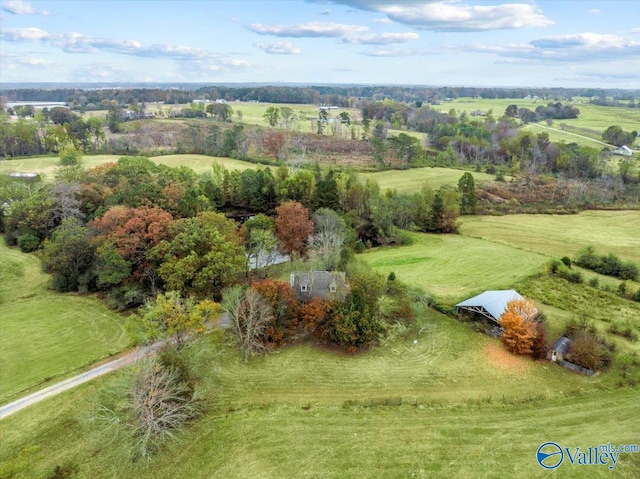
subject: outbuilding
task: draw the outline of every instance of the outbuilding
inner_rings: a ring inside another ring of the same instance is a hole
[[[455,305],[458,313],[464,311],[479,314],[497,323],[503,313],[506,309],[508,303],[513,300],[523,299],[521,295],[516,290],[495,290],[491,291],[486,291],[478,295],[464,301]]]
[[[571,344],[571,340],[564,335],[556,340],[547,355],[548,359],[554,362],[560,362],[564,360],[566,355],[569,351]]]

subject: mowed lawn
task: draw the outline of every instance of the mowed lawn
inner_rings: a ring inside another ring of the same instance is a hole
[[[505,353],[499,341],[473,332],[464,325],[431,311],[421,316],[409,334],[359,355],[336,354],[308,345],[293,347],[244,363],[230,346],[206,336],[188,347],[208,403],[207,414],[171,441],[157,458],[134,461],[127,449],[132,440],[123,428],[98,421],[100,398],[118,391],[125,395],[132,371],[119,371],[10,416],[0,423],[4,446],[0,451],[0,476],[45,477],[57,465],[76,465],[79,477],[160,478],[390,478],[547,477],[549,473],[538,465],[534,456],[540,443],[556,440],[564,446],[585,448],[605,443],[635,444],[640,423],[637,402],[638,389],[611,389],[607,376],[584,377],[546,363],[537,363]],[[581,478],[613,477],[607,468],[562,466],[560,477]],[[627,454],[617,464],[614,477],[633,478],[640,472],[640,459]]]
[[[243,170],[249,168],[256,168],[260,166],[252,163],[228,158],[194,154],[178,154],[153,157],[149,158],[154,162],[173,167],[188,166],[198,173],[210,172],[214,163],[219,163],[229,170]],[[29,173],[38,173],[52,179],[59,164],[59,158],[49,156],[32,158],[0,161],[0,173],[10,173],[14,172]],[[86,170],[109,162],[117,162],[121,155],[93,155],[82,157],[82,165]]]
[[[572,258],[581,249],[590,245],[594,246],[599,254],[614,253],[623,259],[640,264],[640,211],[585,211],[575,215],[518,215],[496,216],[470,216],[464,217],[460,228],[461,234],[470,237],[481,238],[526,250],[556,257],[568,256]]]
[[[443,302],[453,304],[471,295],[489,289],[509,289],[517,280],[537,272],[549,258],[543,254],[521,250],[515,247],[484,240],[457,235],[413,234],[413,244],[408,246],[380,248],[358,255],[375,270],[386,276],[393,271],[400,281],[433,293]]]
[[[97,361],[119,352],[126,348],[129,342],[125,329],[126,318],[107,309],[101,301],[94,297],[56,294],[48,290],[49,276],[42,273],[38,258],[7,247],[0,241],[0,403],[4,403],[45,382],[78,370]]]
[[[416,168],[405,170],[392,170],[361,174],[362,178],[375,180],[383,191],[387,189],[396,190],[400,192],[408,193],[419,192],[426,184],[435,189],[441,186],[446,185],[457,186],[459,180],[466,171],[462,170],[449,168],[436,168],[426,167],[424,168]],[[480,182],[493,181],[496,176],[484,173],[471,172],[476,182]]]

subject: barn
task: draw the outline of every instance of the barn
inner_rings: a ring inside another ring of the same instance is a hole
[[[495,290],[491,291],[486,291],[478,295],[464,301],[455,305],[458,313],[462,311],[479,314],[497,323],[499,319],[505,310],[509,302],[516,299],[522,299],[522,297],[516,290]]]

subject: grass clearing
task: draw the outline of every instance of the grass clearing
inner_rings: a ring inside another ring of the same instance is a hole
[[[381,248],[358,255],[375,270],[386,276],[392,271],[404,283],[421,288],[434,294],[444,303],[453,304],[473,294],[489,289],[501,289],[510,288],[517,280],[535,273],[548,261],[548,257],[540,253],[523,251],[515,247],[458,235],[412,234],[414,243],[410,246]]]
[[[70,294],[58,294],[48,290],[49,276],[41,272],[39,258],[8,247],[0,241],[0,403],[4,403],[51,379],[57,379],[119,352],[128,346],[129,338],[125,331],[126,318],[111,311],[97,298]]]
[[[559,258],[563,256],[574,257],[579,250],[592,244],[599,254],[614,253],[624,260],[632,261],[640,265],[640,211],[585,211],[575,215],[518,215],[496,216],[464,216],[460,230],[462,235],[489,240],[526,250]]]
[[[635,444],[640,423],[637,402],[638,389],[609,390],[608,376],[584,377],[551,365],[514,357],[516,364],[504,363],[499,341],[474,333],[464,325],[431,311],[420,317],[418,325],[409,334],[395,338],[386,345],[355,356],[332,353],[308,345],[296,346],[244,364],[236,351],[208,336],[188,346],[207,396],[215,399],[206,415],[177,436],[159,457],[133,462],[126,451],[126,433],[92,420],[98,410],[98,397],[107,390],[116,390],[132,371],[119,371],[20,412],[0,422],[4,446],[0,452],[0,476],[44,477],[57,465],[76,464],[80,477],[163,478],[281,478],[302,477],[369,478],[380,477],[547,477],[534,458],[539,444],[551,440],[583,448],[604,443]],[[561,466],[562,477],[579,478],[611,477],[607,468]],[[615,470],[616,477],[633,478],[640,472],[640,457],[622,456]]]
[[[176,155],[166,155],[149,158],[154,162],[172,167],[187,166],[191,168],[197,173],[210,172],[214,162],[220,163],[229,170],[243,170],[249,168],[257,168],[261,166],[249,162],[222,157],[217,157],[195,154],[180,154]],[[59,163],[59,157],[48,156],[31,158],[0,161],[0,173],[8,174],[13,172],[30,173],[38,173],[49,179],[53,178]],[[116,162],[123,155],[92,155],[82,157],[82,163],[85,169],[90,169],[111,162]]]
[[[423,168],[416,168],[405,170],[395,170],[365,173],[360,176],[365,179],[371,179],[375,180],[383,191],[387,189],[396,190],[405,193],[409,193],[420,192],[421,188],[427,184],[435,189],[441,186],[446,185],[457,186],[459,180],[466,171],[464,170],[448,168],[436,168],[427,167]],[[476,182],[485,182],[494,180],[496,176],[484,173],[471,172]]]

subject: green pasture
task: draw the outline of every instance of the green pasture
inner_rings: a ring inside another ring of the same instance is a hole
[[[466,171],[462,170],[449,168],[438,168],[425,167],[402,170],[393,170],[365,173],[360,174],[362,178],[375,180],[383,191],[387,189],[396,190],[400,192],[408,193],[419,192],[424,185],[427,184],[435,189],[441,186],[446,185],[457,186],[459,180]],[[496,176],[484,173],[471,172],[476,182],[480,182],[493,181]]]
[[[522,126],[522,130],[531,132],[532,134],[537,135],[541,133],[548,133],[550,141],[557,143],[575,143],[579,145],[598,149],[607,148],[615,148],[615,146],[607,144],[601,141],[567,131],[560,130],[557,124],[549,128],[546,124],[540,123],[529,123]]]
[[[34,254],[27,255],[0,242],[0,403],[4,403],[45,382],[78,371],[86,366],[123,350],[130,343],[125,328],[126,319],[110,310],[96,297],[54,293],[48,290],[49,276],[41,272],[40,262]]]
[[[462,235],[484,239],[524,250],[543,254],[559,258],[563,256],[574,257],[579,250],[592,244],[600,254],[615,253],[623,259],[640,264],[640,211],[585,211],[575,215],[518,215],[496,216],[465,216],[460,229]]]
[[[509,289],[518,280],[535,273],[548,261],[548,257],[540,253],[524,251],[513,246],[457,235],[412,234],[413,244],[408,246],[379,248],[366,252],[359,256],[375,270],[386,276],[392,272],[404,283],[421,288],[434,294],[444,303],[453,304],[488,289]]]
[[[213,163],[218,163],[230,170],[241,170],[258,167],[258,165],[236,159],[195,154],[180,154],[154,157],[149,158],[154,162],[173,167],[188,166],[198,173],[210,172]],[[59,157],[48,156],[22,159],[0,161],[0,173],[10,173],[14,172],[29,173],[39,173],[48,178],[52,178],[59,164]],[[81,157],[83,166],[88,169],[110,162],[116,162],[122,155],[94,155]]]
[[[100,398],[113,393],[126,394],[132,371],[119,371],[24,410],[1,421],[0,477],[45,477],[58,465],[74,465],[80,478],[331,478],[417,477],[422,478],[514,477],[543,478],[550,474],[538,465],[534,456],[540,443],[555,440],[567,447],[589,447],[605,443],[636,444],[640,420],[637,402],[638,388],[611,389],[607,376],[583,377],[547,363],[537,363],[507,354],[497,340],[479,334],[433,311],[419,316],[418,325],[384,345],[357,355],[343,355],[307,345],[291,347],[244,364],[234,349],[209,335],[188,347],[208,405],[206,415],[175,437],[158,456],[133,462],[126,445],[131,441],[123,427],[98,421]],[[557,477],[578,478],[613,477],[605,467],[579,467],[562,464]],[[615,477],[632,478],[640,473],[640,455],[622,455],[615,469]]]

